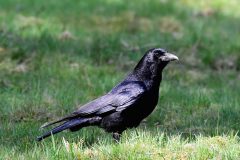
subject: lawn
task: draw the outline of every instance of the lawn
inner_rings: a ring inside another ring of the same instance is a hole
[[[82,1],[53,0],[43,1],[21,0],[0,0],[0,159],[236,159],[240,157],[240,142],[239,137],[240,115],[240,7],[237,0],[217,0],[213,1],[201,0],[154,0],[150,1],[142,0],[122,1],[118,0]],[[153,113],[136,129],[127,130],[123,135],[122,141],[118,144],[114,143],[110,135],[98,128],[90,127],[74,133],[66,132],[61,133],[40,143],[35,141],[36,137],[44,132],[38,128],[45,122],[57,119],[72,112],[77,107],[107,92],[127,75],[143,55],[145,51],[154,47],[162,47],[176,54],[181,61],[170,63],[163,73],[163,79],[160,89],[159,104]]]

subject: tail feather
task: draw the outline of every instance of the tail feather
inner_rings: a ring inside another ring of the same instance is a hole
[[[73,117],[65,117],[58,120],[54,121],[53,121],[49,123],[44,124],[39,128],[45,128],[54,124],[65,121],[69,120],[71,120],[69,119]]]
[[[54,134],[58,133],[62,131],[70,128],[81,124],[87,121],[85,120],[87,119],[75,119],[68,121],[54,128],[41,136],[37,137],[38,142],[39,141],[43,140],[43,139],[48,137]]]
[[[93,117],[95,118],[81,118],[73,119],[63,123],[63,124],[60,125],[47,132],[41,136],[37,137],[37,141],[39,141],[43,140],[43,139],[60,132],[67,129],[77,128],[78,130],[82,128],[83,127],[90,125],[94,125],[99,124],[99,123],[102,118],[98,117]],[[57,123],[59,122],[54,122]]]

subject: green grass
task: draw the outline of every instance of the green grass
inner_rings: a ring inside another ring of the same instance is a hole
[[[239,26],[240,10],[237,0],[226,1],[222,0],[208,1],[202,0],[197,2],[192,0],[154,0],[150,2],[142,0],[124,1],[112,0],[90,1],[70,1],[64,0],[60,2],[56,0],[41,1],[21,0],[0,0],[0,159],[97,159],[225,159],[235,159],[240,157],[239,129],[240,125],[240,73],[240,45]],[[115,144],[112,140],[110,135],[99,129],[91,127],[82,130],[77,133],[61,133],[41,143],[35,142],[35,137],[43,132],[38,129],[42,124],[72,112],[77,105],[81,105],[107,92],[122,79],[134,66],[146,50],[153,47],[162,47],[174,53],[180,58],[179,62],[169,64],[164,73],[163,81],[161,86],[159,103],[153,114],[146,119],[137,130],[133,129],[126,131],[120,144]],[[65,136],[65,143],[61,140]]]
[[[86,145],[87,137],[83,135],[76,142],[69,141],[64,138],[60,141],[56,142],[53,136],[50,142],[45,142],[38,144],[34,143],[33,148],[29,148],[17,154],[14,148],[10,149],[2,148],[0,149],[3,153],[7,153],[11,152],[11,156],[7,155],[3,155],[3,159],[11,157],[11,159],[128,159],[186,159],[238,159],[240,155],[240,150],[239,137],[232,134],[220,136],[210,137],[196,136],[194,140],[184,139],[179,135],[169,136],[160,133],[145,131],[136,130],[123,135],[121,143],[113,143],[109,137],[98,137],[98,142],[90,145]]]

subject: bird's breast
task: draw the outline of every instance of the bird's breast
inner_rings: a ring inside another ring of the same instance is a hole
[[[145,118],[152,113],[152,112],[155,108],[157,104],[158,100],[158,92],[156,93],[148,92],[142,96],[138,101],[137,103],[136,103],[132,106],[127,108],[127,109],[122,113],[126,115],[126,117],[130,117],[132,119],[136,119],[136,121],[140,121]]]

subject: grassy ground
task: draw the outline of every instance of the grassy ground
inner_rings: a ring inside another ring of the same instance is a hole
[[[56,0],[41,1],[21,0],[0,0],[0,159],[85,159],[205,159],[235,159],[240,157],[239,129],[240,125],[240,42],[239,29],[240,9],[237,0],[194,1],[190,0],[169,1],[165,0],[154,0],[150,2],[142,0],[124,1],[113,0],[89,1],[71,1],[64,0],[60,2]],[[83,104],[107,92],[131,70],[146,50],[152,47],[162,47],[174,53],[180,58],[180,62],[170,64],[165,71],[160,91],[160,100],[157,108],[151,116],[146,119],[137,130],[132,129],[124,133],[123,139],[119,145],[112,142],[111,136],[99,129],[90,127],[82,130],[77,133],[62,133],[41,143],[35,142],[36,136],[43,132],[38,129],[41,124],[58,118],[74,110],[78,104]]]

